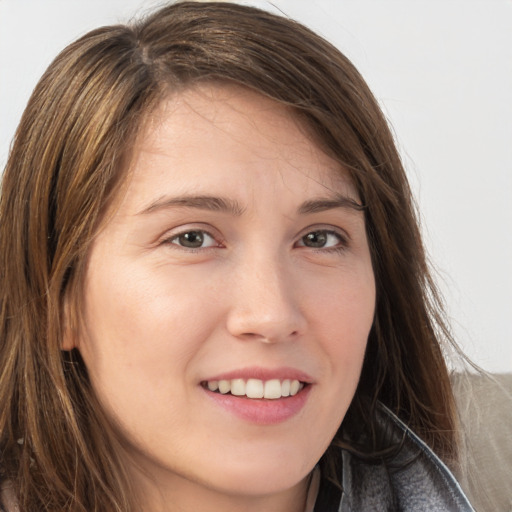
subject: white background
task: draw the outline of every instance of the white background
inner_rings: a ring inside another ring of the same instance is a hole
[[[512,0],[273,0],[275,8],[307,24],[339,47],[358,67],[381,103],[393,127],[422,215],[424,236],[444,294],[456,339],[471,358],[487,370],[512,372]],[[127,20],[132,16],[160,3],[152,0],[0,0],[0,167],[4,167],[11,138],[32,89],[40,76],[57,52],[78,36],[95,27]],[[266,2],[251,2],[257,5],[270,7]]]

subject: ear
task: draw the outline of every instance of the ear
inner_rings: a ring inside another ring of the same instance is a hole
[[[61,312],[61,331],[62,335],[61,342],[61,350],[66,351],[70,351],[75,348],[78,348],[78,334],[76,312],[76,308],[72,306],[72,302],[69,291],[65,296]]]

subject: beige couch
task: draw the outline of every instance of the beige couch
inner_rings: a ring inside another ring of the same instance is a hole
[[[498,375],[472,374],[468,376],[455,375],[454,386],[462,423],[464,451],[460,469],[456,471],[464,489],[477,512],[512,512],[512,374],[504,374]]]

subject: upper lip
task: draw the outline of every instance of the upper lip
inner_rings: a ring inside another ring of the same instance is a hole
[[[283,380],[288,379],[293,380],[297,380],[304,383],[313,383],[313,378],[305,372],[292,367],[286,367],[281,367],[274,368],[254,367],[247,367],[225,372],[203,379],[204,382],[212,381],[242,379],[246,380],[251,379],[258,379],[264,381],[276,379]]]

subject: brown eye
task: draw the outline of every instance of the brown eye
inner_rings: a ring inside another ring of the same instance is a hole
[[[314,231],[316,232],[309,233],[305,236],[302,239],[305,246],[310,247],[319,248],[324,247],[327,242],[327,233],[320,231]]]
[[[180,234],[171,239],[171,243],[186,248],[194,249],[201,248],[211,247],[215,245],[215,241],[212,236],[203,231],[195,230],[193,231],[188,231]]]
[[[337,233],[332,231],[324,230],[316,230],[306,234],[300,240],[298,245],[303,247],[318,248],[333,248],[338,246],[343,245],[343,238]]]

